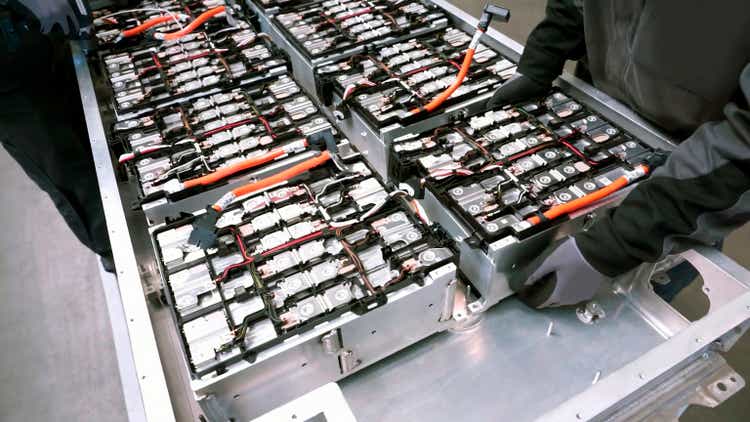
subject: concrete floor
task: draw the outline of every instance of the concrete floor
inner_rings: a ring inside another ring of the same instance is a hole
[[[125,421],[126,416],[106,309],[104,304],[96,258],[77,242],[45,194],[36,188],[4,150],[0,148],[0,178],[5,186],[0,192],[0,226],[6,231],[0,238],[0,421]],[[495,27],[522,43],[531,29],[543,16],[543,0],[504,0],[503,4],[512,10],[512,22]],[[750,389],[745,389],[715,410],[691,407],[681,420],[688,421],[710,420],[721,421],[745,420],[750,411]],[[697,282],[677,297],[675,304],[687,315],[699,316],[706,306]],[[727,254],[746,266],[750,265],[750,252],[746,246],[750,231],[746,228],[733,235],[726,243]],[[733,349],[728,358],[733,367],[742,374],[750,377],[750,339],[746,337]],[[476,16],[485,1],[463,0],[455,3]],[[184,416],[192,412],[177,412]]]

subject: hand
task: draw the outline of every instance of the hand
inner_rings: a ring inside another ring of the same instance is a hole
[[[518,293],[518,297],[528,305],[537,308],[571,305],[591,299],[599,289],[603,283],[609,279],[591,266],[581,253],[573,237],[567,237],[553,243],[531,262],[509,276],[509,283],[511,288]]]
[[[69,35],[77,35],[79,31],[79,22],[77,13],[71,5],[71,2],[67,0],[20,0],[21,4],[30,10],[39,21],[41,26],[41,32],[45,34],[51,32],[55,25],[59,25],[64,34]],[[79,11],[82,15],[86,11]]]
[[[498,88],[495,92],[492,97],[487,103],[486,108],[491,109],[509,104],[531,99],[548,93],[552,85],[544,85],[536,82],[520,73],[516,73],[513,77]]]

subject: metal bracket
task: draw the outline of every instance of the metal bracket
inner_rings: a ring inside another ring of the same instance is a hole
[[[735,277],[718,263],[704,255],[696,252],[695,250],[688,250],[681,255],[692,264],[701,275],[703,279],[703,285],[702,290],[708,296],[710,303],[708,312],[709,314],[722,307],[727,303],[739,296],[750,289],[747,280],[743,280]]]
[[[350,372],[361,364],[361,360],[357,358],[357,356],[355,352],[351,350],[344,350],[342,349],[339,354],[339,360],[342,374],[346,374]]]
[[[449,329],[453,332],[467,332],[478,326],[481,322],[485,308],[486,300],[472,298],[469,286],[458,280],[456,280],[448,286],[453,286],[452,291],[452,305],[450,314],[451,318],[448,322]]]
[[[204,413],[205,417],[208,421],[228,421],[230,420],[225,410],[221,405],[215,395],[211,394],[202,397],[197,400],[199,404]]]
[[[338,330],[333,330],[326,334],[321,337],[321,343],[324,350],[326,354],[335,355],[340,351],[342,347]]]
[[[745,380],[737,374],[717,352],[711,351],[705,353],[662,382],[635,399],[614,413],[595,420],[620,421],[677,421],[689,405],[698,405],[712,408],[717,406],[745,386]]]

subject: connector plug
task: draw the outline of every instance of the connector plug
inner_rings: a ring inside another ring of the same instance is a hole
[[[307,137],[308,143],[311,146],[326,150],[333,154],[337,152],[337,147],[336,140],[331,129],[327,129],[316,133],[312,134]]]
[[[652,172],[657,168],[663,165],[667,160],[669,156],[669,152],[659,149],[657,149],[646,157],[643,162],[650,170]]]
[[[207,249],[213,247],[216,243],[217,238],[216,231],[216,223],[218,220],[221,213],[214,208],[210,206],[207,208],[206,213],[198,217],[193,223],[193,229],[187,242],[203,249]]]
[[[486,32],[494,16],[495,17],[503,22],[508,22],[510,18],[510,10],[506,8],[494,5],[488,3],[484,6],[482,14],[479,20],[477,28],[481,30],[482,32]]]

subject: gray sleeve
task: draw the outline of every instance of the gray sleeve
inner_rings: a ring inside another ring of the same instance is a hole
[[[750,63],[741,71],[737,99],[724,108],[725,120],[705,123],[672,153],[664,166],[657,169],[650,178],[633,190],[618,208],[613,210],[600,220],[588,231],[576,236],[580,249],[588,261],[602,273],[613,276],[629,270],[642,262],[654,262],[668,254],[678,252],[679,241],[687,239],[704,243],[713,243],[750,220],[750,111],[747,106],[750,99]],[[600,248],[603,243],[608,248]]]

